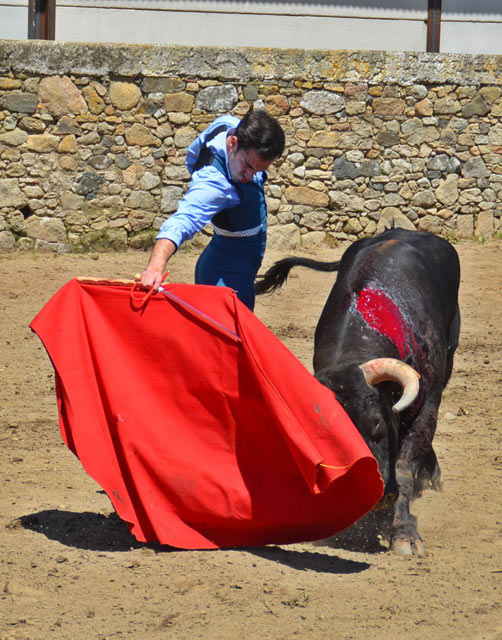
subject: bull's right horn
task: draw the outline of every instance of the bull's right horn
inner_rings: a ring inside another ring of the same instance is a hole
[[[411,405],[418,395],[420,374],[409,365],[397,359],[391,358],[379,358],[365,362],[359,366],[362,371],[366,382],[369,386],[373,386],[385,381],[395,381],[403,387],[403,392],[401,398],[397,401],[392,408],[394,413],[399,413]]]

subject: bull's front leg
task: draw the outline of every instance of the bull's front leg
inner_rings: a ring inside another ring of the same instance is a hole
[[[413,496],[413,488],[414,484],[412,466],[406,460],[399,460],[396,465],[396,478],[399,490],[397,499],[394,506],[394,514],[391,537],[391,547],[395,552],[405,556],[412,555],[425,556],[425,550],[422,538],[418,532],[414,516],[410,512],[410,503]]]
[[[414,496],[417,485],[416,479],[417,473],[431,453],[432,449],[432,442],[436,426],[438,409],[440,398],[435,398],[428,401],[421,409],[402,442],[396,463],[396,481],[398,488],[398,495],[394,508],[394,514],[391,537],[391,548],[402,556],[415,555],[422,556],[426,555],[424,544],[416,525],[416,519],[410,512],[410,504]]]

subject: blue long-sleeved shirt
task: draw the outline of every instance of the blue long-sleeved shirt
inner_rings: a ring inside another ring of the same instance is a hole
[[[192,237],[211,221],[214,216],[222,210],[236,206],[241,200],[237,189],[218,169],[210,165],[205,166],[193,173],[193,169],[205,140],[214,129],[223,124],[228,125],[228,129],[219,133],[207,143],[207,148],[224,159],[228,170],[228,160],[226,148],[226,138],[230,131],[238,126],[240,121],[236,116],[226,115],[218,118],[191,144],[187,151],[186,165],[192,176],[189,189],[179,203],[177,211],[163,223],[156,239],[169,239],[178,247],[186,240]],[[262,184],[265,176],[259,171],[253,178],[257,183]]]

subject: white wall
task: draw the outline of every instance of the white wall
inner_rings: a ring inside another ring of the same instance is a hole
[[[502,20],[495,22],[476,21],[468,22],[463,20],[459,22],[451,21],[443,21],[442,25],[440,50],[444,53],[492,54],[502,55]]]
[[[28,0],[0,0],[0,39],[26,39],[28,30]]]
[[[448,53],[502,54],[502,2],[498,0],[478,0],[474,2],[470,0],[443,0],[443,4],[440,51]]]
[[[286,47],[315,49],[371,49],[393,51],[426,51],[427,0],[254,0],[248,1],[218,0],[56,0],[56,40],[63,41],[123,42],[131,43],[230,46]],[[502,0],[443,0],[441,43],[441,52],[502,54]],[[27,0],[0,0],[0,38],[23,39],[27,37]]]
[[[426,34],[426,28],[423,20],[400,20],[397,15],[394,19],[379,16],[369,17],[339,17],[327,6],[260,3],[246,6],[244,11],[243,4],[236,2],[221,3],[209,2],[192,3],[169,3],[173,8],[147,11],[124,9],[119,13],[103,8],[65,7],[58,5],[56,36],[58,40],[90,39],[94,41],[119,41],[125,37],[128,42],[156,44],[281,47],[319,49],[354,49],[423,50]],[[185,10],[188,5],[192,11]]]

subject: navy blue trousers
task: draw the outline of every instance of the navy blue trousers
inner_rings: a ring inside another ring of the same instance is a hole
[[[259,235],[248,238],[238,238],[214,235],[210,242],[198,259],[195,270],[195,284],[226,286],[235,290],[238,297],[250,310],[254,311],[255,299],[254,284],[257,272],[261,264],[265,248],[266,234],[261,232]]]

